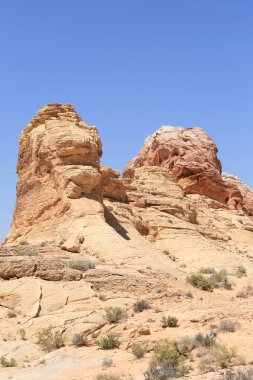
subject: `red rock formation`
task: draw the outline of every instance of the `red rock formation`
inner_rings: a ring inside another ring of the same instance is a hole
[[[243,204],[242,195],[239,188],[233,184],[224,182],[221,173],[222,171],[221,164],[217,156],[218,149],[212,139],[200,128],[192,128],[172,127],[162,127],[146,139],[142,148],[137,157],[130,161],[125,170],[123,176],[126,181],[133,178],[135,169],[142,166],[158,166],[166,168],[170,170],[171,178],[177,182],[187,194],[198,194],[203,195],[234,208],[241,209]]]

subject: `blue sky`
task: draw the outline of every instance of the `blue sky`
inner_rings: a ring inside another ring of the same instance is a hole
[[[253,1],[248,0],[52,0],[9,0],[0,3],[0,86],[0,123],[1,127],[0,166],[1,179],[0,194],[0,240],[5,236],[9,228],[15,202],[16,166],[19,134],[40,107],[51,102],[74,103],[77,110],[86,122],[97,125],[103,142],[104,153],[102,162],[122,171],[128,160],[137,154],[146,136],[162,125],[200,126],[217,142],[224,171],[238,175],[244,181],[253,187],[252,160],[253,116]]]

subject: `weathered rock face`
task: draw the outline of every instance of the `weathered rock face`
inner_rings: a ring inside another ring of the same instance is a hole
[[[17,170],[18,174],[17,195],[16,207],[11,230],[7,238],[8,243],[26,238],[35,240],[60,238],[62,227],[67,226],[77,218],[89,215],[103,215],[101,180],[101,175],[99,171],[99,162],[102,151],[101,142],[96,127],[90,127],[82,121],[72,105],[50,104],[42,108],[22,132],[19,143],[19,152]],[[80,240],[84,238],[77,233],[74,240]]]
[[[221,164],[217,157],[218,150],[212,139],[200,128],[184,128],[167,126],[159,129],[145,140],[144,145],[137,157],[130,161],[125,170],[123,177],[130,180],[134,175],[135,169],[142,166],[159,166],[169,169],[171,178],[177,182],[187,194],[201,194],[225,204],[229,203],[234,208],[242,209],[242,196],[238,188],[229,184],[225,184],[221,175]]]
[[[223,173],[222,177],[227,187],[232,188],[239,189],[240,193],[242,194],[243,200],[243,209],[249,216],[253,217],[253,189],[252,189],[248,186],[240,181],[238,177],[225,173]]]

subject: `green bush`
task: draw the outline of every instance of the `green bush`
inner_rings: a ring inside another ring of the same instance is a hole
[[[247,277],[247,272],[245,268],[246,267],[241,266],[238,266],[237,270],[236,275],[238,278]]]
[[[170,316],[166,316],[168,317],[163,316],[161,319],[161,324],[163,328],[170,327],[177,327],[178,325],[178,319],[176,317]]]
[[[145,356],[145,355],[147,351],[147,345],[143,342],[137,342],[133,344],[132,348],[132,352],[135,357],[139,359]]]
[[[206,278],[200,273],[195,273],[197,274],[192,274],[192,275],[187,277],[187,282],[196,287],[202,290],[212,292],[213,290],[213,284]]]
[[[180,374],[185,374],[189,372],[189,367],[185,366],[184,361],[185,363],[185,356],[180,354],[180,353],[177,348],[176,344],[171,343],[166,340],[163,341],[158,343],[157,343],[154,348],[154,354],[151,363],[153,365],[161,365],[165,363],[172,369],[176,371]]]
[[[214,354],[216,361],[217,365],[221,368],[223,369],[227,368],[231,365],[232,361],[236,356],[236,352],[234,348],[232,348],[230,349],[224,346],[220,346],[215,349]]]
[[[118,322],[125,317],[126,314],[123,309],[119,307],[115,307],[109,306],[111,307],[107,307],[104,309],[105,313],[105,319],[110,323],[116,323]]]
[[[52,328],[53,327],[47,327],[49,328],[44,328],[40,331],[37,334],[37,344],[44,350],[49,352],[53,350],[58,349],[64,345],[63,337],[61,336],[59,332],[57,332],[53,333]]]
[[[212,267],[202,267],[199,269],[199,273],[204,274],[214,274],[216,272],[214,268]]]
[[[142,311],[150,308],[150,305],[148,301],[143,299],[136,301],[133,306],[134,313],[135,312],[142,312]]]
[[[120,344],[118,337],[115,333],[109,333],[107,336],[103,337],[102,337],[96,341],[96,342],[101,349],[106,350],[110,349],[117,348],[121,345]]]
[[[17,366],[16,360],[13,358],[9,359],[11,360],[6,359],[6,357],[2,356],[0,359],[0,363],[2,367],[13,367]]]

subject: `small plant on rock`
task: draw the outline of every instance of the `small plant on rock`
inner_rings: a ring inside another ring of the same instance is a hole
[[[42,349],[48,352],[58,349],[63,346],[64,346],[64,343],[63,338],[59,332],[57,332],[53,333],[52,328],[53,327],[47,327],[49,328],[44,328],[40,331],[37,334],[37,344],[39,344]]]
[[[121,345],[120,344],[118,337],[115,333],[108,333],[108,335],[100,338],[96,342],[100,348],[101,349],[106,350],[110,349],[117,348]]]
[[[105,310],[105,316],[106,320],[110,323],[116,323],[118,322],[125,317],[126,314],[123,309],[119,307],[115,307],[109,306],[111,307],[107,307],[103,310]]]
[[[178,327],[178,319],[176,317],[170,316],[166,316],[168,317],[163,316],[161,319],[161,324],[163,328],[170,327]]]
[[[143,299],[136,301],[133,306],[134,313],[135,312],[142,312],[142,311],[150,308],[150,305],[148,301]]]

